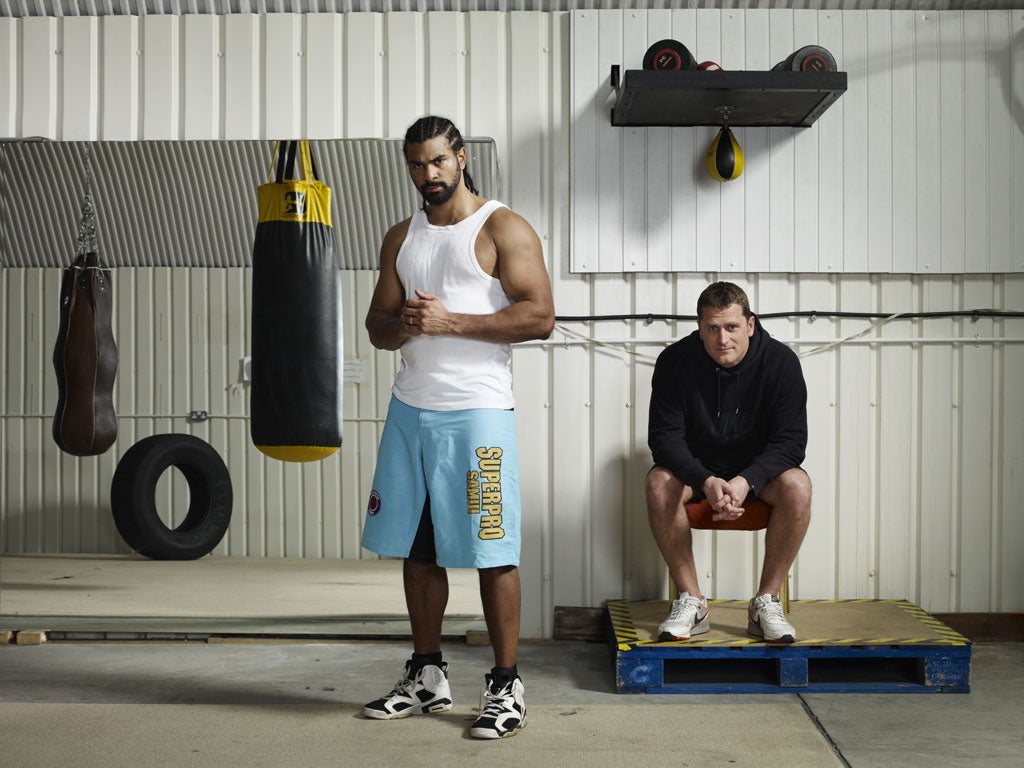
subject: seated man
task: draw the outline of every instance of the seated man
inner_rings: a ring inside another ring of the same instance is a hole
[[[801,545],[810,520],[811,482],[801,467],[807,443],[806,388],[798,358],[787,346],[771,338],[752,314],[744,290],[729,282],[716,282],[704,290],[697,302],[698,329],[660,353],[653,375],[649,420],[649,445],[655,462],[645,481],[650,526],[680,595],[673,603],[669,617],[658,627],[661,640],[686,640],[709,629],[708,606],[699,586],[692,550],[692,535],[683,504],[706,498],[713,507],[715,520],[735,520],[744,513],[744,500],[758,498],[773,507],[765,538],[765,553],[759,588],[748,607],[748,632],[769,642],[793,642],[797,635],[783,613],[778,594]]]

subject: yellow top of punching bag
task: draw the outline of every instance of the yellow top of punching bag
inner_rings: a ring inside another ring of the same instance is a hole
[[[308,141],[299,141],[302,171],[302,179],[284,179],[276,181],[273,174],[273,169],[281,142],[277,142],[271,167],[271,176],[268,182],[258,187],[259,223],[276,221],[300,223],[317,223],[332,227],[331,198],[331,188],[313,177],[311,155]]]

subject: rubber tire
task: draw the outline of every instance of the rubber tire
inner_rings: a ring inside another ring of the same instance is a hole
[[[144,438],[130,448],[119,461],[111,483],[111,506],[115,524],[124,541],[135,551],[148,558],[159,560],[190,560],[206,556],[218,545],[228,529],[232,512],[233,496],[230,476],[226,466],[214,448],[199,438],[184,434],[162,434]],[[172,465],[182,472],[188,484],[190,494],[189,507],[184,520],[178,527],[171,529],[161,520],[156,505],[156,486],[161,476]]]

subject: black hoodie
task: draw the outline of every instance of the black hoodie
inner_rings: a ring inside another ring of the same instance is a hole
[[[744,358],[732,368],[722,368],[708,355],[697,330],[660,353],[653,373],[648,442],[656,465],[671,471],[679,480],[700,492],[705,481],[713,475],[728,480],[738,475],[744,476],[755,494],[786,470],[802,465],[807,444],[806,387],[799,360],[791,349],[770,337],[755,317],[755,330]]]

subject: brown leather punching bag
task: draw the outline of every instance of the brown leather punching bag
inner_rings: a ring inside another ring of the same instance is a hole
[[[60,301],[60,322],[53,358],[58,383],[59,397],[53,427],[53,439],[63,451],[76,456],[101,455],[112,445],[117,435],[117,422],[113,404],[113,388],[118,362],[118,353],[112,330],[112,288],[109,271],[101,267],[97,253],[94,216],[91,195],[87,193],[83,206],[75,262],[64,270]]]

